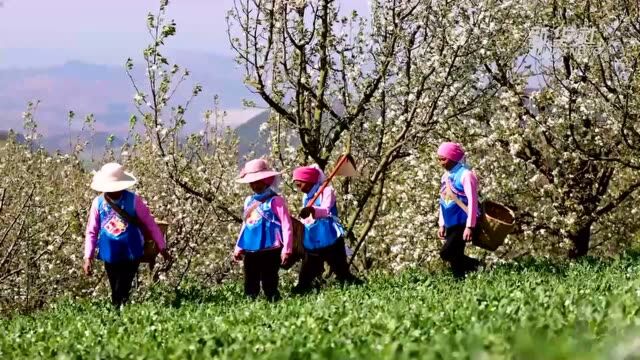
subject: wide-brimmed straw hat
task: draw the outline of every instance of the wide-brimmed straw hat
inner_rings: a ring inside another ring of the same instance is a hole
[[[280,175],[282,173],[272,170],[265,159],[256,159],[250,161],[246,163],[241,171],[237,180],[236,181],[240,183],[250,183]]]
[[[131,187],[137,183],[137,179],[131,174],[124,171],[124,167],[117,163],[107,163],[98,171],[93,171],[93,179],[90,187],[94,190],[105,193],[122,191]]]

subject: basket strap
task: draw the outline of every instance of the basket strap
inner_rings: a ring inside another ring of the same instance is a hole
[[[248,219],[252,212],[256,210],[262,203],[263,202],[258,201],[254,201],[251,205],[251,206],[246,209],[244,213],[244,220],[246,221]]]
[[[468,214],[468,209],[467,205],[463,203],[457,195],[453,192],[449,179],[447,179],[446,183],[446,187],[447,195],[453,197],[453,198],[455,202],[459,207],[463,209],[464,212]]]
[[[254,201],[251,205],[244,213],[244,220],[246,221],[249,217],[253,211],[258,210],[260,214],[260,215],[264,217],[261,211],[259,211],[258,207],[267,201],[277,195],[273,195],[268,197],[261,201],[257,200]]]

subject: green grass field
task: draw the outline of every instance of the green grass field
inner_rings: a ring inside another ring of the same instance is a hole
[[[284,286],[285,299],[277,304],[247,301],[242,297],[240,283],[210,290],[188,287],[176,295],[158,294],[156,301],[130,305],[119,314],[111,310],[105,300],[81,303],[61,302],[32,316],[19,316],[0,321],[0,359],[54,358],[59,359],[192,359],[213,358],[318,359],[627,359],[640,358],[639,330],[640,292],[640,257],[628,256],[616,261],[589,260],[576,264],[555,265],[541,262],[502,266],[474,275],[462,282],[457,282],[447,273],[407,272],[398,277],[372,276],[364,287],[343,289],[331,284],[320,293],[304,297],[287,297],[289,283]]]

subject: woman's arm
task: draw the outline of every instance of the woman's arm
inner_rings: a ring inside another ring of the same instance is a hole
[[[100,216],[98,210],[98,197],[92,203],[91,207],[89,211],[88,218],[85,235],[84,256],[85,259],[92,259],[94,256],[96,246],[101,226],[100,221]]]
[[[314,210],[314,218],[325,218],[331,216],[331,210],[336,203],[336,198],[335,191],[332,186],[327,186],[323,191],[321,198],[321,202],[320,206],[313,206]]]
[[[468,201],[467,221],[466,226],[471,228],[475,227],[478,213],[477,177],[472,171],[466,171],[463,175],[461,179],[464,191]]]
[[[141,223],[145,226],[147,230],[151,235],[157,246],[160,251],[164,250],[166,247],[166,242],[161,230],[154,218],[149,209],[140,196],[136,195],[134,205],[135,203],[135,209],[136,215]]]
[[[280,222],[282,231],[283,253],[286,254],[291,254],[293,251],[293,234],[290,214],[285,200],[282,196],[277,196],[273,198],[271,205],[274,211]]]

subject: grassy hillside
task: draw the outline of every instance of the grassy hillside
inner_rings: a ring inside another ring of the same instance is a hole
[[[0,130],[0,145],[6,143],[11,135],[8,130]],[[17,141],[20,142],[24,142],[25,140],[24,136],[22,134],[18,133],[14,135]]]
[[[269,121],[270,113],[268,110],[260,113],[253,117],[249,120],[235,129],[236,134],[239,136],[240,140],[239,149],[239,153],[241,156],[253,151],[254,151],[257,157],[265,155],[269,155],[271,151],[269,142],[267,137],[260,135],[260,126]],[[290,145],[295,146],[299,146],[299,142],[296,137]]]
[[[141,358],[158,359],[245,358],[281,359],[404,359],[413,358],[436,359],[622,359],[634,351],[639,355],[634,328],[639,321],[640,266],[636,255],[609,263],[594,261],[559,266],[543,263],[503,266],[473,276],[463,282],[456,282],[446,273],[409,272],[397,277],[374,276],[365,287],[344,289],[332,285],[319,294],[298,298],[285,297],[280,303],[248,302],[242,298],[239,283],[213,289],[185,288],[176,296],[158,293],[155,301],[132,305],[117,314],[103,300],[77,303],[65,302],[34,316],[17,317],[0,322],[0,358],[14,359],[53,358],[63,359],[98,358],[127,359]]]
[[[261,138],[259,129],[262,124],[268,121],[270,115],[269,111],[265,111],[258,114],[246,122],[235,129],[236,134],[240,137],[239,154],[242,155],[246,154],[251,151],[255,151],[258,156],[269,153],[269,147],[265,139]]]
[[[105,132],[96,132],[89,138],[85,135],[78,132],[74,132],[70,135],[58,135],[43,137],[39,142],[48,152],[53,153],[57,151],[64,153],[70,153],[71,149],[69,143],[71,137],[72,144],[79,142],[88,141],[89,143],[85,149],[79,156],[89,164],[92,152],[95,159],[101,159],[105,151],[108,142],[108,138],[113,135]],[[8,141],[10,135],[8,130],[0,130],[0,147]],[[114,149],[118,149],[124,145],[124,140],[118,137],[114,137],[110,147]],[[15,135],[18,142],[23,143],[26,141],[22,134],[18,133]],[[81,140],[77,140],[79,136]]]

